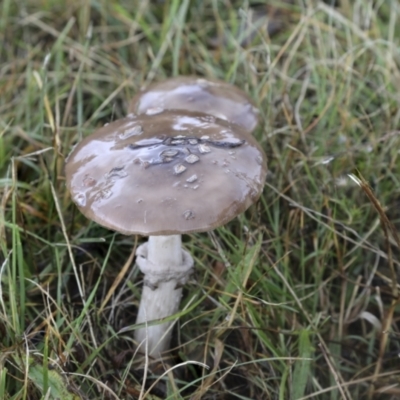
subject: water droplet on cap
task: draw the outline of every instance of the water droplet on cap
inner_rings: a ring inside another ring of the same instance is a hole
[[[174,173],[177,175],[183,173],[187,169],[184,165],[180,164],[176,164],[178,165],[175,165],[174,169]]]
[[[139,134],[143,133],[143,128],[141,125],[137,125],[127,129],[123,132],[118,135],[121,139],[127,138],[132,136],[141,135]]]
[[[112,191],[108,189],[104,189],[100,191],[95,195],[94,200],[96,201],[104,199],[108,199],[112,195]]]
[[[86,195],[82,193],[76,194],[73,198],[76,204],[80,207],[84,207],[86,204]]]
[[[255,199],[258,195],[258,191],[253,188],[252,187],[249,194],[251,199]]]
[[[127,176],[128,174],[124,169],[124,167],[116,167],[112,169],[106,175],[106,179],[114,180],[123,178]]]
[[[209,146],[208,146],[205,144],[199,144],[198,147],[199,152],[204,154],[205,153],[209,153],[211,151]]]
[[[216,118],[214,116],[208,115],[203,118],[203,119],[208,122],[213,123],[215,122]]]
[[[191,183],[195,182],[198,178],[196,174],[193,175],[187,179],[186,178],[186,182]]]
[[[175,157],[179,152],[178,150],[170,149],[166,150],[165,150],[160,153],[160,156],[163,157]]]
[[[177,145],[185,143],[184,142],[184,140],[182,139],[173,139],[175,140],[171,140],[171,144],[173,145]]]
[[[227,147],[229,148],[236,147],[240,146],[245,143],[245,140],[243,140],[236,138],[226,138],[228,139],[213,141],[212,144],[219,147]]]
[[[190,220],[195,218],[195,216],[193,212],[194,211],[188,210],[187,210],[183,213],[183,217],[187,220]]]
[[[193,154],[191,154],[185,158],[185,161],[191,164],[198,162],[200,159],[197,155]]]
[[[96,180],[92,177],[87,174],[84,177],[83,182],[83,186],[87,187],[91,187],[95,185],[96,184]]]
[[[227,120],[227,116],[225,114],[217,112],[218,111],[214,111],[214,115],[215,114],[217,118],[224,120]]]
[[[182,152],[187,155],[190,155],[191,153],[191,152],[187,147],[183,147],[185,148],[182,148]]]
[[[163,112],[165,110],[161,107],[155,107],[151,108],[148,108],[145,113],[145,114],[150,116],[155,115],[156,115]]]

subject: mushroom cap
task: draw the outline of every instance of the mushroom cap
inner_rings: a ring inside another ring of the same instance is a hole
[[[73,200],[85,216],[108,228],[127,234],[156,235],[182,234],[192,232],[207,231],[224,224],[249,207],[261,195],[266,175],[266,160],[262,150],[254,138],[236,126],[210,116],[198,113],[180,113],[176,111],[168,111],[155,116],[142,115],[138,116],[132,115],[104,126],[80,142],[69,155],[66,165],[66,182]]]
[[[153,83],[134,97],[128,107],[128,112],[136,114],[152,113],[155,110],[169,110],[173,109],[200,112],[212,115],[218,118],[223,119],[240,126],[250,133],[254,130],[258,123],[259,112],[248,95],[240,89],[224,81],[205,79],[192,76],[182,76],[180,77],[171,78],[161,82]]]

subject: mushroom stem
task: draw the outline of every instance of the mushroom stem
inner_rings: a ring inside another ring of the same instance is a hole
[[[193,265],[193,260],[189,253],[181,248],[181,235],[172,235],[168,236],[150,236],[148,242],[139,246],[136,252],[136,263],[144,274],[144,285],[136,323],[140,324],[168,317],[174,314],[178,311],[182,294],[182,287],[187,281],[192,271]],[[149,355],[155,357],[169,348],[172,330],[172,326],[175,321],[170,321],[136,329],[135,338],[143,353],[147,342]]]

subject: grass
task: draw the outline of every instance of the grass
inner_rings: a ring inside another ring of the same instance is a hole
[[[285,2],[267,1],[270,21],[279,25],[268,37],[264,26],[249,40],[252,25],[245,24],[252,1],[174,0],[147,2],[28,0],[17,2],[5,0],[0,5],[0,243],[0,399],[8,399],[297,399],[396,399],[400,397],[400,335],[398,294],[399,252],[396,231],[400,224],[399,204],[400,194],[400,93],[400,6],[397,0],[377,1],[361,0]],[[134,353],[133,333],[142,278],[135,267],[120,273],[130,256],[135,243],[143,240],[116,234],[86,220],[74,206],[65,188],[64,162],[74,143],[105,123],[124,116],[130,98],[146,83],[182,73],[226,80],[246,90],[261,110],[261,123],[255,134],[268,156],[269,173],[263,195],[255,206],[215,233],[187,235],[184,245],[195,255],[196,271],[185,291],[171,356],[144,373],[140,357]]]

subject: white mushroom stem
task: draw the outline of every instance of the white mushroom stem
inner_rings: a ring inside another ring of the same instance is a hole
[[[136,252],[136,263],[144,275],[144,284],[136,324],[148,323],[149,326],[135,330],[135,337],[141,352],[145,353],[145,347],[147,342],[149,355],[155,357],[169,348],[172,330],[174,321],[154,324],[150,324],[153,321],[168,317],[178,312],[182,293],[182,287],[188,280],[194,264],[191,255],[181,247],[181,235],[172,235],[168,236],[150,236],[148,242],[139,246]]]

